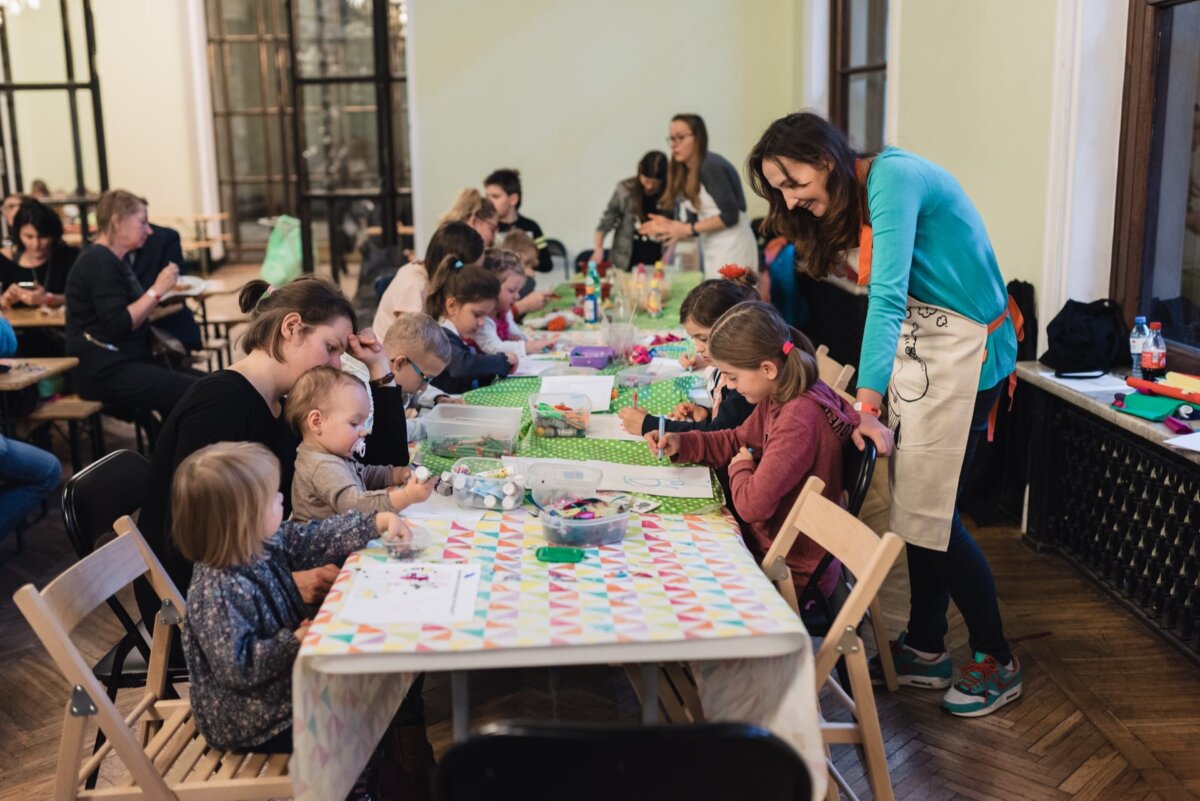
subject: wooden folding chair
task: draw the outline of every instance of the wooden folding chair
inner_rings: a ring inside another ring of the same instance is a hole
[[[894,799],[864,646],[857,630],[904,544],[898,536],[889,532],[879,537],[865,524],[822,495],[824,483],[814,475],[805,483],[786,521],[763,560],[762,567],[791,606],[799,612],[795,586],[785,559],[801,532],[831,553],[858,579],[821,644],[815,658],[816,691],[827,685],[835,698],[853,715],[853,723],[822,721],[821,728],[827,754],[831,745],[859,745],[862,749],[865,770],[875,801],[890,801]],[[858,799],[829,758],[828,765],[830,776],[828,799],[836,801],[839,787],[850,799]],[[853,699],[830,675],[839,659],[845,659]]]
[[[118,536],[74,565],[40,591],[26,583],[13,598],[64,676],[73,687],[66,709],[54,794],[56,801],[103,798],[112,801],[133,801],[137,799],[231,801],[291,797],[292,789],[287,773],[288,754],[233,754],[210,748],[197,730],[188,700],[164,700],[171,640],[187,612],[182,597],[127,515],[113,524]],[[128,717],[123,717],[70,638],[73,629],[99,606],[144,573],[162,602],[159,625],[154,627],[145,691]],[[116,786],[90,790],[83,783],[111,751],[115,751],[129,774],[116,781]],[[108,741],[84,762],[85,730],[94,717]]]
[[[855,371],[854,367],[850,365],[843,365],[829,356],[829,350],[826,345],[822,345],[817,348],[816,353],[820,379],[844,396],[849,397],[846,391]]]

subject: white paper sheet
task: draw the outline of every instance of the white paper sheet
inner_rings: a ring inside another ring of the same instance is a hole
[[[539,376],[545,372],[556,367],[564,366],[568,363],[564,359],[541,356],[525,356],[520,359],[517,366],[511,374],[512,377]]]
[[[1200,431],[1194,433],[1175,437],[1164,441],[1165,444],[1178,448],[1186,450],[1200,452]]]
[[[602,477],[598,489],[622,492],[633,492],[665,497],[704,499],[712,496],[712,488],[709,468],[702,467],[650,466],[640,465],[636,466],[602,461],[588,460],[587,464],[602,470]],[[537,462],[548,462],[563,461],[503,456],[503,462],[521,472],[528,472],[529,466]]]
[[[346,621],[375,626],[402,623],[433,623],[446,624],[471,620],[474,612],[481,571],[477,564],[405,563],[373,563],[362,567],[352,581],[341,615]]]
[[[1084,393],[1131,392],[1135,391],[1126,384],[1124,377],[1119,376],[1109,373],[1097,378],[1087,379],[1061,378],[1056,376],[1052,370],[1039,371],[1041,376],[1064,386]]]
[[[474,528],[488,510],[484,509],[464,509],[459,506],[452,496],[442,496],[435,492],[425,501],[411,506],[399,512],[402,518],[411,518],[418,521],[423,520],[451,520],[467,528]]]
[[[589,398],[593,412],[603,412],[609,410],[614,380],[614,376],[610,375],[584,376],[572,375],[562,376],[543,376],[541,384],[541,392],[546,393],[582,394]]]
[[[615,414],[594,414],[590,417],[587,432],[587,438],[632,441],[644,441],[642,435],[629,434],[623,428],[619,417]]]

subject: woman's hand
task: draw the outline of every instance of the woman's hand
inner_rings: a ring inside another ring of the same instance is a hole
[[[678,455],[679,449],[679,435],[675,433],[665,433],[660,440],[657,430],[645,433],[644,438],[647,442],[651,453],[654,458],[659,458],[659,452],[661,448],[663,457],[672,458]]]
[[[293,572],[292,576],[302,599],[306,604],[319,605],[336,579],[340,571],[336,564],[327,564],[323,566],[309,570]]]
[[[390,371],[389,361],[381,343],[372,328],[366,328],[355,334],[351,334],[348,339],[348,351],[351,356],[367,365],[370,377],[373,380],[383,377]]]
[[[856,447],[861,451],[864,447],[866,438],[874,442],[880,456],[889,454],[894,449],[894,435],[891,429],[873,415],[864,413],[860,417],[860,425],[852,433],[852,439]]]
[[[618,413],[623,429],[628,433],[637,435],[641,435],[643,423],[648,413],[644,410],[633,407],[627,407],[619,410]]]
[[[20,289],[16,284],[11,284],[0,296],[0,308],[9,309],[16,303],[21,302]]]
[[[601,247],[592,251],[589,261],[599,264],[605,261],[604,255],[604,251]]]
[[[17,301],[27,306],[34,307],[48,305],[51,301],[51,296],[42,286],[38,285],[35,289],[31,290],[24,289],[14,284],[5,292],[6,297],[9,291],[15,290],[14,295]]]
[[[412,532],[401,518],[393,512],[382,512],[375,515],[376,530],[381,534],[383,540],[390,542],[403,543],[411,542]]]
[[[743,446],[739,450],[731,460],[729,466],[731,467],[739,462],[746,461],[753,463],[754,459],[753,455],[747,447]]]
[[[160,297],[173,290],[179,280],[180,271],[178,265],[172,262],[166,265],[159,273],[151,286]]]

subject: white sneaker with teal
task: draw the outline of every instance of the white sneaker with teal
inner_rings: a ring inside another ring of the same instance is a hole
[[[1020,665],[1016,656],[1012,656],[1011,669],[1000,664],[994,657],[976,651],[973,660],[964,665],[958,679],[944,696],[942,707],[956,716],[972,717],[989,715],[1005,705],[1019,698],[1022,693],[1022,683]]]
[[[952,661],[948,653],[944,652],[934,659],[923,658],[916,651],[906,644],[907,632],[901,632],[897,640],[889,641],[889,650],[896,672],[898,685],[928,689],[943,689],[950,686],[953,673]],[[883,672],[877,655],[870,662],[870,672],[873,683],[880,686],[884,684]]]

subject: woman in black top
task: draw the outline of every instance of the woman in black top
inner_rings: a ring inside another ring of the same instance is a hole
[[[61,220],[54,211],[34,199],[26,199],[14,217],[12,228],[16,235],[12,260],[0,254],[0,285],[3,289],[0,299],[0,307],[9,308],[18,304],[56,308],[64,304],[67,275],[79,253],[78,249],[64,244],[62,240],[63,229]],[[51,328],[22,329],[18,336],[20,353],[27,356],[62,356],[65,352],[65,339],[62,331]]]
[[[163,295],[175,287],[179,274],[178,266],[169,265],[159,273],[151,287],[143,289],[123,257],[142,246],[150,233],[145,200],[123,190],[110,190],[101,197],[96,213],[99,232],[93,244],[78,257],[67,278],[66,293],[67,318],[66,327],[67,353],[80,359],[74,372],[77,388],[82,397],[107,403],[152,408],[166,416],[201,373],[188,369],[171,370],[152,358],[149,322],[161,313],[158,306]]]

